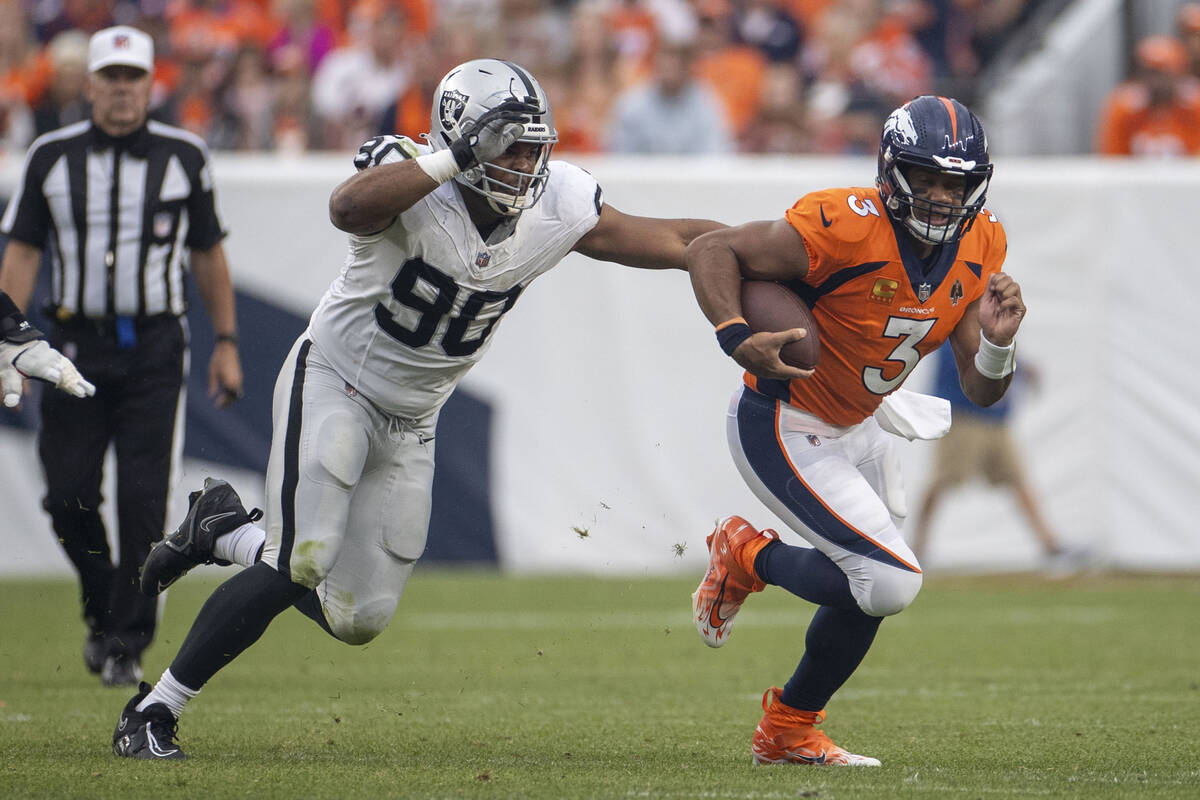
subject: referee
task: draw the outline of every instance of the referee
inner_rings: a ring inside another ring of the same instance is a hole
[[[31,299],[44,248],[52,254],[51,345],[72,360],[97,388],[93,398],[76,398],[60,392],[43,392],[38,450],[46,481],[45,507],[62,547],[79,574],[83,615],[87,628],[83,661],[107,686],[135,685],[141,678],[141,654],[154,638],[157,604],[138,590],[139,569],[154,542],[163,536],[168,496],[182,451],[185,390],[189,362],[185,288],[189,267],[212,323],[217,343],[208,370],[209,393],[222,408],[241,395],[243,378],[238,354],[234,297],[222,241],[225,234],[216,211],[206,148],[200,139],[180,129],[147,120],[153,65],[153,44],[147,33],[120,25],[94,33],[89,44],[87,97],[92,105],[91,119],[48,132],[31,144],[18,186],[0,225],[9,240],[0,265],[0,287],[23,309]],[[103,459],[110,444],[115,446],[119,560],[114,564],[100,512]]]

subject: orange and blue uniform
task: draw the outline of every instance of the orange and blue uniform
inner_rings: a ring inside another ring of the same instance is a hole
[[[779,399],[837,426],[857,425],[872,414],[885,396],[900,386],[922,357],[936,350],[949,336],[970,304],[982,296],[990,275],[1000,270],[1008,247],[1003,226],[986,209],[978,215],[969,231],[958,242],[942,245],[925,265],[907,236],[894,227],[875,188],[828,189],[803,196],[784,216],[804,239],[810,264],[806,278],[782,282],[808,302],[817,320],[821,345],[820,363],[811,377],[789,381],[763,379],[746,372],[745,384],[758,392]]]

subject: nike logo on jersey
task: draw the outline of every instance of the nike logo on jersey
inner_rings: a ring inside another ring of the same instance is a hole
[[[212,532],[212,524],[228,517],[235,516],[237,512],[231,511],[212,515],[201,521],[199,528],[206,532]]]
[[[831,227],[832,222],[825,217],[823,210],[823,205],[819,205],[819,211],[822,223],[825,228]]]

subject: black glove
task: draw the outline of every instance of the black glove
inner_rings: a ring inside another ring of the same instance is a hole
[[[524,125],[532,115],[541,113],[541,109],[534,105],[510,99],[486,113],[468,127],[460,138],[450,143],[450,149],[459,168],[465,171],[490,161],[503,153],[524,134]]]

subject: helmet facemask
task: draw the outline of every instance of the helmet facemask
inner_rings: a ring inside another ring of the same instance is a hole
[[[938,202],[918,195],[913,189],[904,169],[911,167],[930,168],[924,164],[904,164],[904,159],[892,159],[884,170],[892,189],[887,196],[887,207],[912,235],[921,241],[935,246],[959,240],[970,228],[975,217],[982,208],[990,180],[991,164],[986,170],[974,171],[974,164],[968,161],[965,165],[939,164],[943,173],[963,176],[964,196],[961,203]],[[946,222],[937,226],[930,221],[936,217],[946,217]],[[934,161],[943,162],[948,161],[934,156]]]
[[[517,140],[517,144],[534,144],[537,150],[530,173],[511,169],[494,162],[487,162],[462,173],[455,178],[464,186],[485,197],[492,210],[503,215],[515,215],[535,205],[544,191],[549,174],[548,164],[556,137],[552,129],[547,133],[548,126],[544,123],[527,122],[525,134]]]

